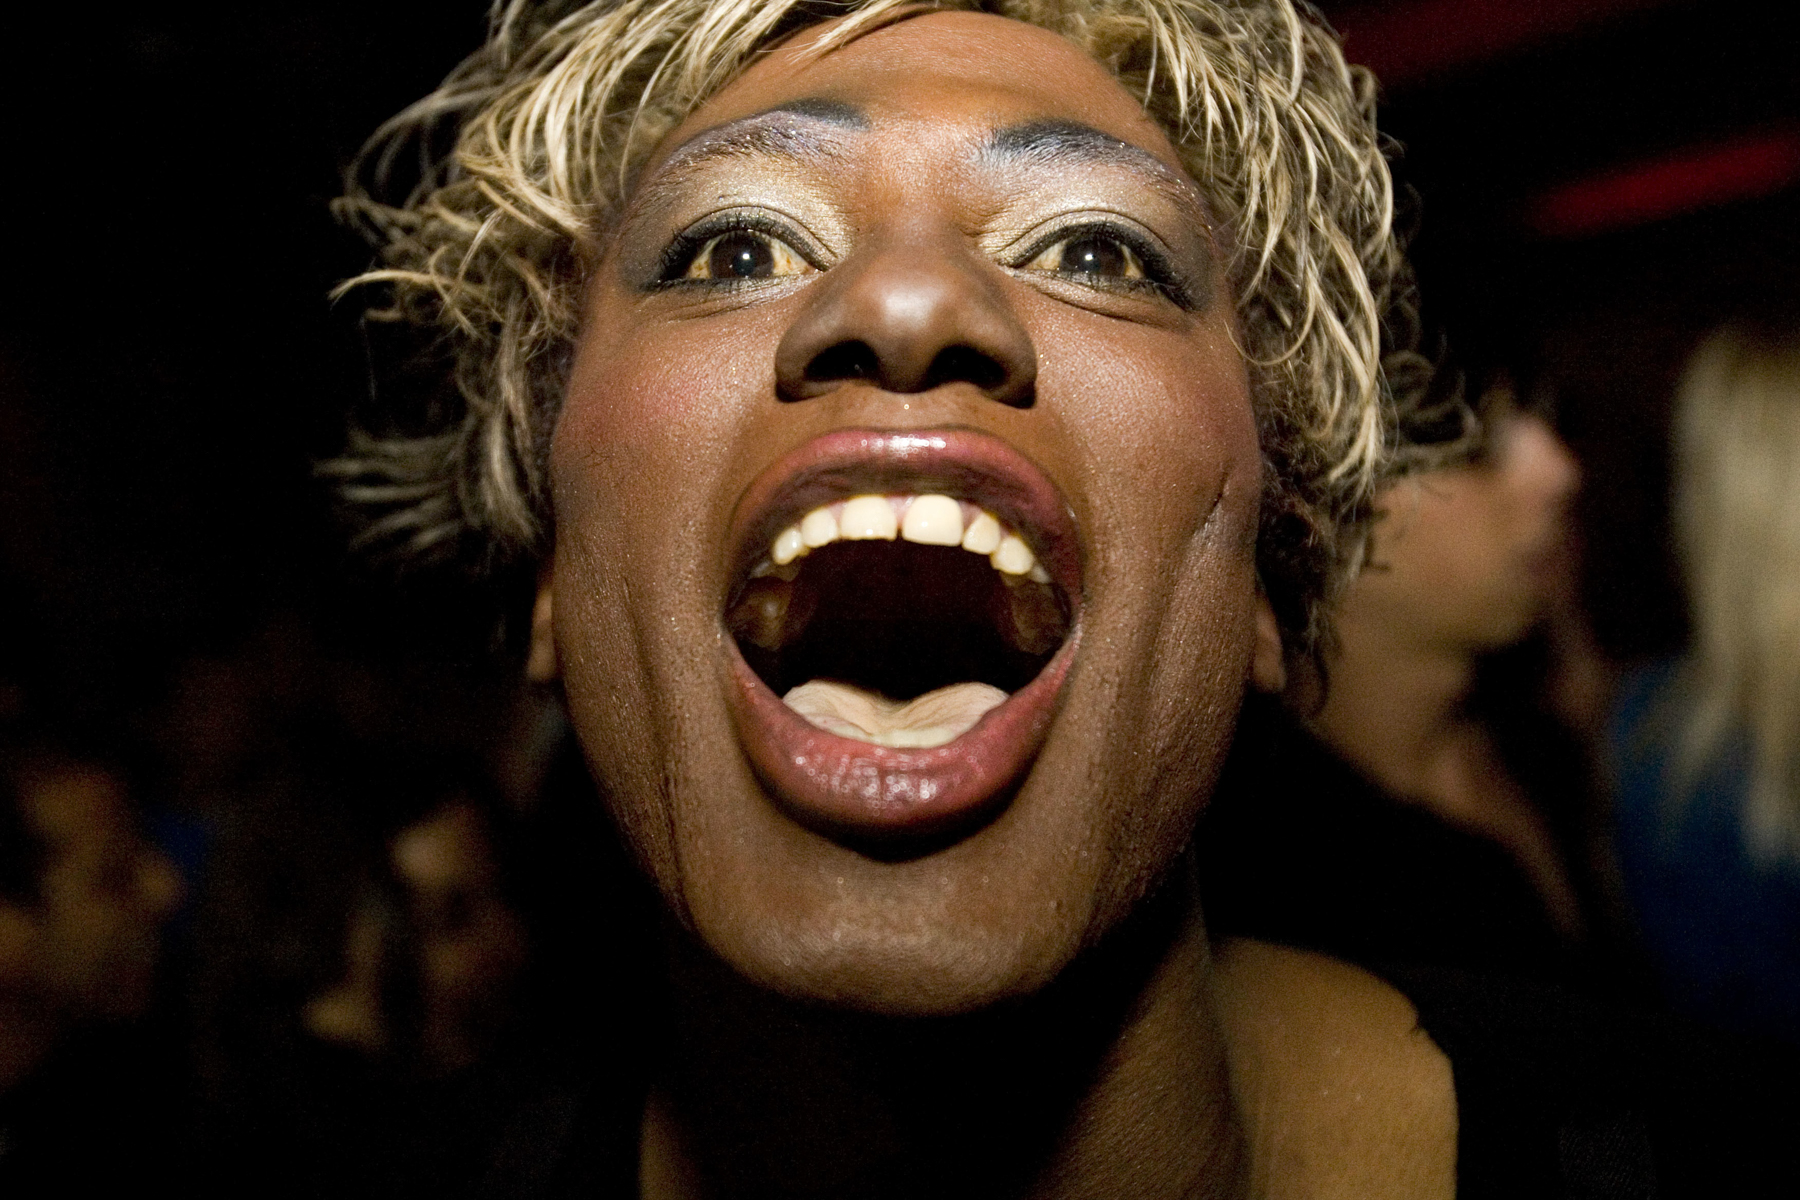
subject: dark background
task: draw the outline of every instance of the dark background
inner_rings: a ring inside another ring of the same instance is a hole
[[[156,703],[176,665],[285,628],[337,654],[422,654],[454,612],[430,615],[345,557],[343,530],[310,465],[339,447],[346,410],[369,386],[355,322],[325,299],[332,284],[367,263],[366,250],[334,225],[325,207],[360,140],[382,119],[432,86],[481,37],[485,6],[477,0],[315,1],[221,9],[195,6],[37,6],[44,29],[12,28],[4,89],[4,283],[0,306],[0,612],[35,614],[26,648],[89,711],[131,713]],[[1666,548],[1662,432],[1673,377],[1696,336],[1723,317],[1790,305],[1800,256],[1800,18],[1793,7],[1614,0],[1418,0],[1403,4],[1328,5],[1354,57],[1382,72],[1385,124],[1402,146],[1401,174],[1424,199],[1418,253],[1427,304],[1470,361],[1507,364],[1554,395],[1566,434],[1586,464],[1587,597],[1604,648],[1624,660],[1673,647],[1681,636],[1680,605]]]

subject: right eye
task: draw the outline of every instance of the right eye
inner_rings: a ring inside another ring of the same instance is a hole
[[[1138,284],[1147,280],[1147,272],[1137,253],[1121,239],[1099,231],[1086,231],[1057,242],[1037,254],[1023,269],[1069,276],[1086,281]]]
[[[699,245],[675,278],[686,280],[758,280],[802,275],[814,269],[799,253],[780,239],[754,230],[738,229],[713,236]]]

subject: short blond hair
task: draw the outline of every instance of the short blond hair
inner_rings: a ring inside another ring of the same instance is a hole
[[[1267,478],[1257,565],[1293,653],[1316,647],[1327,603],[1359,562],[1372,490],[1395,463],[1396,383],[1412,389],[1426,373],[1411,350],[1411,277],[1393,231],[1393,188],[1375,122],[1375,80],[1346,62],[1332,32],[1288,0],[948,0],[922,7],[912,0],[598,0],[586,4],[499,0],[486,42],[428,96],[386,123],[371,141],[338,210],[370,234],[382,264],[344,286],[376,291],[368,315],[440,333],[450,349],[457,395],[426,427],[395,436],[356,431],[348,452],[325,468],[369,515],[364,537],[416,556],[473,554],[486,560],[541,556],[548,522],[545,457],[578,327],[580,294],[638,167],[673,128],[780,39],[836,16],[843,19],[820,50],[914,11],[981,11],[1030,23],[1066,36],[1113,73],[1165,129],[1237,248],[1229,267],[1242,350],[1251,372]],[[404,199],[378,200],[400,164],[416,153],[422,174]]]

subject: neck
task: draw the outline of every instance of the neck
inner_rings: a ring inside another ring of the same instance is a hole
[[[1398,795],[1419,796],[1431,790],[1432,781],[1467,729],[1462,707],[1474,680],[1474,655],[1450,648],[1424,646],[1391,636],[1379,622],[1360,623],[1346,610],[1340,625],[1341,640],[1330,666],[1329,690],[1322,707],[1309,723],[1317,734],[1367,775]]]
[[[1210,954],[1190,887],[1177,885],[1040,996],[998,1009],[959,1017],[898,1019],[824,1012],[754,989],[683,937],[672,943],[672,1051],[645,1116],[642,1179],[649,1200],[771,1196],[1018,1197],[1039,1200],[1127,1193],[1150,1200],[1240,1197],[1245,1157],[1229,1099],[1224,1046],[1210,1001]]]

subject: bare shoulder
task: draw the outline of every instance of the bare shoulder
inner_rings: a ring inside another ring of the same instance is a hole
[[[1313,1197],[1448,1200],[1455,1195],[1457,1112],[1450,1062],[1418,1024],[1416,1011],[1404,995],[1368,972],[1328,957],[1251,941],[1230,940],[1215,949],[1214,993],[1230,1059],[1231,1083],[1249,1148],[1255,1195],[1268,1200],[1302,1200]]]

